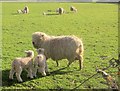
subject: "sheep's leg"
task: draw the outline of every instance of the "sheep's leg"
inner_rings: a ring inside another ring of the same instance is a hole
[[[83,56],[81,55],[79,56],[78,57],[80,70],[83,68]]]
[[[15,72],[14,68],[12,67],[11,71],[10,69],[9,79],[13,80],[13,76]]]
[[[39,67],[39,72],[43,75],[41,76],[46,76],[45,69],[45,67]]]
[[[57,66],[58,68],[59,65],[58,60],[57,62],[56,60]]]
[[[21,75],[22,69],[23,68],[19,67],[16,69],[16,75],[17,79],[19,82],[23,82],[23,81],[20,75]]]
[[[36,77],[38,76],[36,76],[37,72],[37,67],[35,67],[33,72],[33,76]]]
[[[74,62],[69,60],[67,67],[68,67],[73,63],[71,62]]]
[[[47,62],[45,62],[45,72],[49,72],[48,69]]]
[[[32,73],[32,69],[30,68],[28,68],[28,78],[29,76],[32,80],[33,76]]]

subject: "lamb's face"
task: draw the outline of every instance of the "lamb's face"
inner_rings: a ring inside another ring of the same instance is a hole
[[[25,51],[27,57],[34,57],[34,52],[31,50],[27,50],[29,51]]]
[[[44,40],[44,34],[40,33],[41,32],[37,32],[33,34],[32,37],[32,43],[34,47],[38,49],[38,47],[39,49]]]

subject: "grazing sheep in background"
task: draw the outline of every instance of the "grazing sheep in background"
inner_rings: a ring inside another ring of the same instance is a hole
[[[50,58],[51,58],[56,61],[58,67],[58,60],[65,59],[67,59],[69,61],[68,66],[75,60],[79,60],[79,65],[81,70],[83,67],[83,52],[84,50],[82,40],[75,36],[50,36],[42,32],[36,32],[32,34],[32,42],[34,47],[38,49],[39,48],[44,48],[45,50],[45,55],[47,59]]]
[[[56,11],[57,12],[60,14],[63,14],[64,13],[64,9],[62,8],[57,8]]]
[[[33,76],[36,77],[37,70],[38,68],[38,72],[39,72],[43,75],[41,76],[46,76],[46,72],[48,72],[47,63],[46,62],[46,58],[44,54],[44,49],[41,48],[37,49],[37,51],[38,55],[36,57],[34,61],[34,69]]]
[[[29,9],[28,6],[25,6],[23,12],[24,13],[28,14],[29,13]]]
[[[75,7],[71,6],[70,8],[70,12],[71,11],[77,12],[77,9]]]
[[[22,57],[14,59],[14,61],[12,63],[12,69],[10,70],[9,79],[13,80],[13,76],[16,71],[16,75],[18,82],[23,82],[23,81],[20,75],[21,75],[23,68],[26,69],[26,70],[28,73],[27,77],[33,78],[32,72],[33,68],[33,62],[34,52],[31,50],[27,50],[29,51],[25,51],[26,55],[26,57],[23,57],[22,59]]]

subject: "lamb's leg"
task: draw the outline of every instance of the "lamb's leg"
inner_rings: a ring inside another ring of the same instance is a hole
[[[43,75],[41,76],[46,76],[45,69],[45,67],[39,67],[39,72]]]
[[[47,62],[45,62],[45,73],[46,71],[47,75],[50,75],[50,72],[48,70]]]
[[[33,71],[33,76],[36,77],[37,77],[36,75],[37,73],[37,69],[39,68],[35,67]]]
[[[32,68],[28,68],[28,78],[29,76],[32,80],[33,77],[32,72]]]
[[[20,75],[21,75],[22,69],[23,68],[19,67],[16,69],[16,75],[18,82],[23,82],[23,81]]]
[[[49,72],[48,69],[47,62],[45,62],[45,72]]]
[[[14,68],[12,67],[11,71],[10,69],[9,79],[13,80],[13,76],[15,72]]]

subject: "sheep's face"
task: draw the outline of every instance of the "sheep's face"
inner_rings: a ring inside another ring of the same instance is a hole
[[[34,55],[34,52],[31,50],[27,50],[29,51],[25,51],[26,55],[26,57],[32,57],[33,59]]]
[[[44,34],[40,32],[35,32],[32,36],[32,43],[34,47],[38,49],[38,47],[39,49],[44,41]]]

